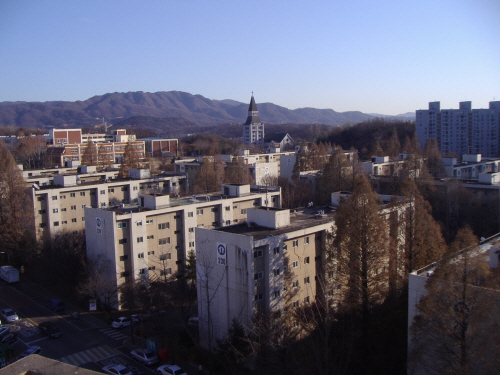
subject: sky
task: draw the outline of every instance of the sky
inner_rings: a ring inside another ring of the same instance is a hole
[[[111,92],[145,91],[152,92],[177,90],[218,100],[230,99],[248,103],[253,91],[257,103],[269,102],[291,109],[309,107],[394,115],[428,108],[429,101],[441,101],[441,108],[458,108],[459,101],[472,101],[472,108],[487,108],[489,101],[500,100],[500,0],[246,0],[43,0],[0,0],[0,101],[28,101],[81,100]]]

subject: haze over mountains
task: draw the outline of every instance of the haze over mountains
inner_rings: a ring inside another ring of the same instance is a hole
[[[94,126],[102,122],[103,117],[111,125],[127,119],[137,125],[141,125],[141,121],[154,122],[159,126],[178,128],[198,126],[202,127],[227,123],[243,123],[247,116],[248,104],[228,99],[224,100],[211,100],[202,96],[178,91],[152,93],[140,92],[110,93],[93,97],[84,101],[14,102],[0,102],[0,126],[12,126],[29,128],[76,127]],[[301,108],[292,110],[270,103],[257,103],[260,117],[264,123],[279,123],[340,125],[351,122],[355,123],[377,117],[371,114],[366,114],[358,111],[342,112],[337,112],[331,109]],[[400,118],[409,119],[406,114]]]

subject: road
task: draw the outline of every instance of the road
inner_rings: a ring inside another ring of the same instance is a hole
[[[130,330],[126,329],[120,330],[114,330],[96,319],[76,319],[71,315],[70,306],[64,314],[58,315],[44,306],[49,300],[28,290],[24,284],[8,285],[0,282],[0,309],[8,307],[14,309],[22,320],[4,325],[10,326],[12,331],[17,333],[17,340],[12,346],[17,353],[21,353],[28,347],[34,345],[41,347],[43,356],[99,372],[103,366],[109,364],[123,364],[131,368],[134,374],[154,374],[157,364],[148,369],[127,356],[131,349],[124,345],[129,337]],[[51,321],[59,327],[62,332],[61,337],[54,339],[50,339],[41,334],[37,325],[46,321]]]

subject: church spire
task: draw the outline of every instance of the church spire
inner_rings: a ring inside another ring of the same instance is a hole
[[[246,121],[244,125],[248,125],[253,124],[260,123],[259,115],[258,114],[258,110],[254,99],[253,92],[252,95],[248,110],[248,116]]]

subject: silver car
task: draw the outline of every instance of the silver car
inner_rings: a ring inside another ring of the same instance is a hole
[[[135,350],[132,350],[130,354],[132,358],[133,358],[141,362],[146,365],[151,365],[157,363],[159,360],[157,354],[149,349],[139,349]]]
[[[9,323],[20,320],[20,319],[16,312],[9,308],[8,308],[0,311],[0,315],[4,321]]]

